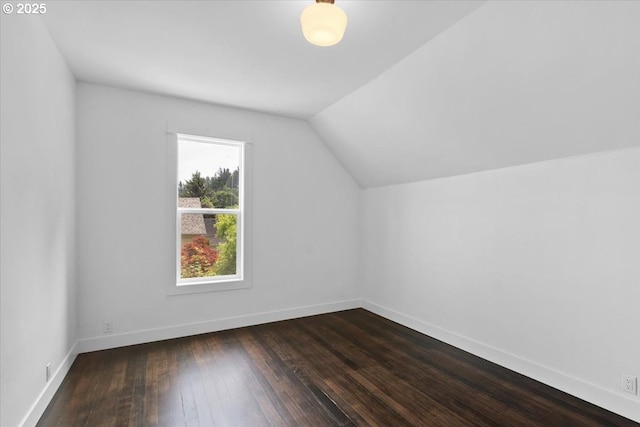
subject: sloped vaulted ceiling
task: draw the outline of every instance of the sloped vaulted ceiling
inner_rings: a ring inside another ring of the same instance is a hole
[[[301,34],[300,14],[314,0],[132,0],[122,1],[100,0],[55,0],[41,17],[78,80],[111,86],[255,110],[298,118],[307,119],[369,81],[484,3],[476,0],[437,1],[377,0],[337,0],[350,18],[345,40],[330,49],[310,45]]]
[[[199,1],[95,1],[52,1],[42,19],[78,80],[307,119],[350,173],[365,188],[454,175],[640,144],[640,1],[524,1],[338,0],[350,18],[345,40],[333,48],[319,48],[304,41],[299,24],[299,13],[313,0]]]
[[[315,115],[310,122],[338,158],[364,188],[449,176],[640,144],[640,1],[608,2],[541,1],[537,2],[488,2],[367,84]]]

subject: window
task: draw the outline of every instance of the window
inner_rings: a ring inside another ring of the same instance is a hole
[[[177,287],[185,292],[229,289],[248,286],[246,266],[247,257],[246,244],[246,200],[246,145],[241,142],[177,134],[177,155],[178,159],[177,176],[176,225],[176,255]]]

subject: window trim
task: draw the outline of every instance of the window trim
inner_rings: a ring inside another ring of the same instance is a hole
[[[251,209],[252,205],[252,144],[247,142],[178,132],[170,132],[172,150],[174,161],[171,170],[172,194],[171,198],[174,218],[173,225],[175,238],[174,243],[174,276],[168,294],[175,295],[251,288],[252,284],[252,247],[251,243],[252,231]],[[214,208],[178,208],[178,188],[179,144],[181,140],[231,146],[240,148],[240,160],[239,205],[238,209]],[[237,216],[236,223],[236,248],[237,252],[236,263],[236,275],[228,276],[183,279],[180,277],[181,269],[180,257],[181,253],[181,215],[187,213],[233,214]]]

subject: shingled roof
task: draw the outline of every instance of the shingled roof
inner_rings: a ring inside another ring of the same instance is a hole
[[[206,229],[203,214],[182,214],[181,221],[181,234],[186,235],[206,235]],[[178,198],[178,207],[189,208],[201,208],[201,203],[199,198],[195,197]]]

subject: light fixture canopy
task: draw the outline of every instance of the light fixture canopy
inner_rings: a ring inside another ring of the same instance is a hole
[[[317,2],[305,8],[301,15],[301,24],[304,37],[312,44],[325,47],[334,45],[342,40],[347,24],[347,17],[345,12],[334,4],[334,0],[315,0]]]

